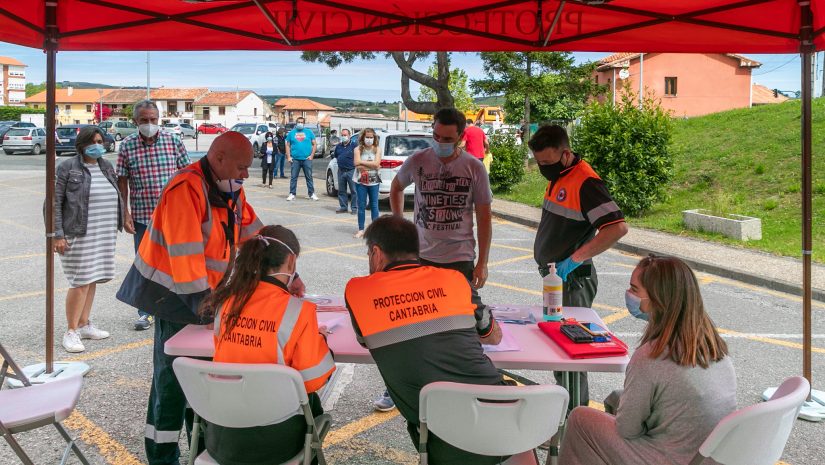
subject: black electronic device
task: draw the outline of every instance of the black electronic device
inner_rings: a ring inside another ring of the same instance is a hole
[[[576,343],[589,343],[594,341],[594,337],[578,324],[562,324],[560,327],[560,331],[571,340]]]

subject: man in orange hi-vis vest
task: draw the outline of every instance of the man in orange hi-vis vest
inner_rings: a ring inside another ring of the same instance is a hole
[[[391,397],[408,423],[408,429],[414,444],[418,444],[419,394],[421,389],[430,382],[447,381],[484,385],[504,385],[502,377],[482,350],[483,338],[493,333],[498,324],[491,318],[487,327],[479,327],[469,282],[460,271],[421,265],[418,260],[419,238],[416,226],[408,220],[394,216],[384,216],[371,223],[364,234],[368,250],[370,275],[351,279],[346,286],[345,297],[358,340],[369,350],[377,365]],[[472,454],[454,447],[432,434],[428,441],[429,456],[434,464],[498,464],[502,458]]]
[[[164,188],[134,262],[117,294],[119,300],[156,316],[153,363],[154,369],[145,433],[146,454],[150,465],[179,464],[178,438],[183,424],[186,401],[172,369],[173,358],[164,354],[164,343],[188,323],[207,323],[198,317],[199,304],[220,282],[231,265],[237,245],[256,234],[262,224],[247,201],[242,185],[253,159],[252,147],[244,136],[234,131],[217,137],[204,158],[178,171]]]

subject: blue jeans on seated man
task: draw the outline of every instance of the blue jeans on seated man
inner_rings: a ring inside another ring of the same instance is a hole
[[[293,158],[291,165],[290,194],[296,195],[298,175],[301,170],[303,171],[307,186],[308,192],[307,196],[312,196],[314,193],[314,185],[312,175],[312,160],[309,159],[299,160]]]
[[[352,213],[357,211],[357,199],[356,184],[353,178],[354,167],[353,169],[343,170],[338,170],[338,196],[340,208],[341,211],[348,211],[348,205],[350,205]]]

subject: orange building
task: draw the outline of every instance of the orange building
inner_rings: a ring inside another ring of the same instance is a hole
[[[600,60],[594,76],[598,84],[607,85],[614,99],[618,99],[624,85],[628,84],[633,91],[638,93],[641,86],[646,92],[651,91],[660,99],[662,107],[671,111],[674,117],[697,116],[738,108],[752,107],[752,70],[762,64],[738,54],[645,53],[618,53]]]

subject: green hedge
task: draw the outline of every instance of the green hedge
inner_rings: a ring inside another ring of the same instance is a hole
[[[659,101],[648,95],[644,99],[640,109],[637,95],[626,88],[620,102],[593,103],[588,106],[580,124],[575,130],[572,141],[574,150],[586,159],[605,182],[615,201],[626,215],[638,216],[650,208],[654,202],[663,198],[666,187],[672,177],[673,162],[669,147],[674,127],[669,113],[662,109]]]
[[[521,181],[524,176],[524,166],[527,152],[526,145],[516,145],[516,141],[515,136],[506,134],[491,136],[490,143],[490,151],[493,157],[489,175],[490,183],[493,190],[500,192],[509,192],[515,184]]]
[[[22,114],[44,114],[46,109],[36,109],[27,107],[9,106],[0,106],[0,121],[19,121]]]

